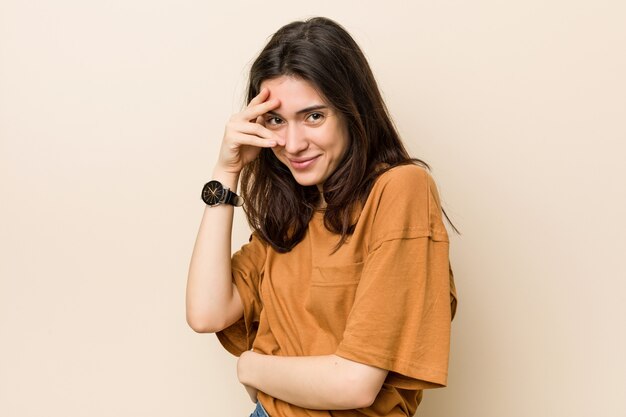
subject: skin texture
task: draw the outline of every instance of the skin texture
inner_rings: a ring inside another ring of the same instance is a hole
[[[331,410],[352,409],[366,407],[373,403],[389,371],[342,358],[336,355],[292,357],[265,355],[249,351],[243,353],[238,361],[238,378],[247,388],[252,400],[256,403],[256,393],[248,387],[262,391],[274,397],[298,406],[311,409]]]
[[[280,161],[286,164],[299,184],[322,187],[323,183],[338,165],[348,145],[348,134],[343,121],[321,98],[309,83],[293,77],[281,77],[264,82],[261,91],[244,110],[232,116],[227,123],[213,177],[235,192],[241,170],[245,165],[257,157],[262,147],[271,148]],[[238,376],[254,403],[258,390],[295,405],[313,409],[348,409],[364,407],[373,402],[387,375],[388,371],[332,355],[301,357],[285,357],[264,355],[250,351],[242,354],[237,363]],[[229,326],[243,316],[243,306],[238,292],[232,281],[230,259],[233,206],[222,204],[205,210],[192,255],[187,284],[187,322],[197,332],[217,332]],[[324,104],[327,108],[304,112],[299,110]],[[313,162],[305,162],[314,156]]]
[[[206,206],[192,253],[188,276],[186,294],[186,319],[191,328],[198,332],[216,332],[235,322],[244,313],[240,298],[232,281],[231,264],[231,243],[233,206],[222,204],[215,207]],[[242,111],[232,116],[226,124],[218,159],[212,178],[219,181],[225,186],[236,192],[240,172],[245,165],[257,157],[262,147],[272,147],[283,141],[278,135],[255,122],[257,118],[279,105],[278,100],[267,100],[270,91],[265,89]]]
[[[338,166],[349,144],[349,136],[344,118],[324,100],[310,83],[300,78],[287,76],[280,77],[261,82],[261,87],[269,89],[269,100],[278,99],[280,105],[270,111],[260,119],[263,125],[281,138],[281,143],[272,148],[276,157],[289,168],[295,180],[302,186],[316,185],[321,190],[325,181]]]

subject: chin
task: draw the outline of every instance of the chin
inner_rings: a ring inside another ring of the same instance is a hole
[[[298,174],[294,175],[292,172],[292,175],[295,180],[299,185],[304,186],[317,186],[320,182],[318,178],[312,178],[314,177]]]
[[[305,187],[310,186],[317,186],[318,183],[315,181],[301,181],[296,178],[295,177],[296,182],[300,185]]]

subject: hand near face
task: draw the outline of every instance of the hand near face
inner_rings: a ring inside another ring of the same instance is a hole
[[[275,157],[288,168],[297,183],[304,186],[316,186],[321,190],[324,183],[339,167],[350,145],[350,133],[344,115],[321,96],[317,88],[309,81],[293,76],[280,76],[262,81],[261,86],[270,90],[272,98],[280,100],[280,107],[269,111],[264,118],[265,127],[283,140],[283,143],[272,148]]]
[[[276,99],[268,100],[269,90],[265,87],[257,96],[253,98],[244,110],[231,116],[226,125],[219,156],[217,166],[221,171],[235,174],[239,174],[243,167],[257,157],[261,149],[273,147],[284,142],[282,138],[259,123],[262,115],[280,106],[280,101]]]

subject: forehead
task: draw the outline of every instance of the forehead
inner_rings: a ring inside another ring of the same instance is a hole
[[[280,102],[280,106],[275,110],[286,112],[296,112],[301,109],[315,105],[328,104],[320,95],[315,88],[312,83],[301,78],[290,76],[282,76],[266,80],[261,83],[260,88],[269,88],[269,99],[277,98]]]

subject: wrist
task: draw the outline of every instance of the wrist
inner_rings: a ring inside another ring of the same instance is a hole
[[[231,191],[236,192],[239,178],[239,173],[234,173],[226,171],[217,167],[216,167],[213,172],[212,178],[210,179],[219,181],[225,187],[229,188]]]

